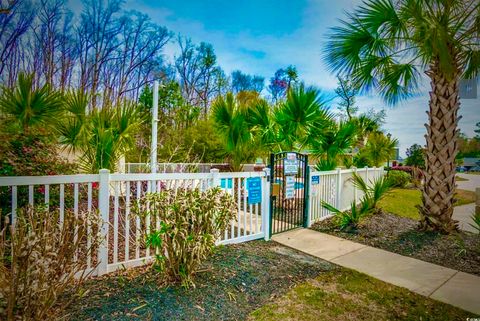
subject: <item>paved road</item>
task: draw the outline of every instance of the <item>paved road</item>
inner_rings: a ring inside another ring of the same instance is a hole
[[[475,191],[475,187],[476,188],[480,187],[480,175],[468,174],[462,173],[458,173],[457,176],[458,176],[468,180],[466,181],[457,181],[458,188],[466,190]]]

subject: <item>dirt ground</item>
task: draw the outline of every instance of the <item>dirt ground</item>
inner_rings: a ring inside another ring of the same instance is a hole
[[[142,268],[126,271],[90,280],[84,287],[85,294],[81,298],[77,298],[67,311],[67,318],[71,320],[245,320],[251,312],[277,297],[284,295],[295,285],[337,268],[334,265],[282,246],[274,242],[255,241],[240,244],[220,247],[212,257],[202,267],[195,280],[196,288],[185,289],[177,285],[169,286],[161,285],[161,280],[154,277],[152,272]]]
[[[417,230],[418,221],[408,218],[398,216],[392,214],[384,213],[365,218],[361,223],[356,233],[346,233],[339,230],[334,223],[333,219],[328,219],[320,222],[312,226],[312,229],[347,239],[364,244],[400,254],[465,272],[480,275],[480,235],[467,232],[460,232],[449,235],[445,235],[432,232],[422,232]]]

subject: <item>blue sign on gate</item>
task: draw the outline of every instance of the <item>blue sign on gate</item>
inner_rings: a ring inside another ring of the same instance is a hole
[[[318,185],[320,182],[320,176],[316,175],[317,176],[312,176],[312,185]]]
[[[248,204],[254,204],[261,203],[262,195],[261,182],[261,178],[259,177],[253,177],[247,179],[248,200]]]

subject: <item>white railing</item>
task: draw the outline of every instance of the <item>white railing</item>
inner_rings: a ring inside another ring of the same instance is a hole
[[[149,250],[145,245],[142,236],[151,226],[147,216],[145,221],[132,214],[131,208],[135,202],[147,193],[164,189],[197,188],[203,190],[216,186],[233,196],[237,206],[237,214],[217,242],[221,244],[236,243],[263,238],[268,239],[270,202],[270,184],[267,178],[268,169],[263,172],[248,172],[224,173],[214,169],[209,173],[110,174],[107,170],[101,170],[99,174],[85,175],[38,176],[24,177],[0,177],[0,207],[15,220],[17,209],[22,206],[43,204],[48,207],[59,210],[61,221],[66,214],[80,215],[86,212],[98,213],[103,222],[100,232],[104,240],[93,257],[86,257],[85,267],[91,270],[96,267],[92,274],[100,275],[111,272],[123,267],[127,268],[144,264],[152,259]],[[347,209],[354,200],[359,201],[362,196],[360,191],[355,188],[350,178],[355,171],[369,183],[384,174],[383,168],[364,168],[360,169],[326,171],[322,172],[312,171],[310,175],[309,188],[309,225],[332,214],[321,206],[322,200],[343,210]],[[247,180],[252,177],[260,177],[262,188],[261,202],[256,204],[248,204]]]
[[[142,265],[151,260],[151,254],[140,237],[151,228],[147,217],[145,222],[131,213],[132,204],[147,193],[164,189],[193,188],[205,189],[216,186],[233,196],[237,204],[237,214],[217,242],[219,244],[237,243],[262,238],[267,238],[269,205],[269,185],[266,172],[221,173],[217,170],[213,170],[209,173],[170,173],[148,174],[110,174],[108,170],[101,170],[99,174],[29,177],[0,177],[0,192],[9,195],[7,204],[1,204],[1,209],[9,208],[14,223],[16,210],[22,206],[43,204],[59,210],[61,221],[66,213],[78,215],[85,212],[98,212],[103,222],[100,232],[104,241],[98,248],[97,257],[85,257],[87,270],[97,266],[92,275],[100,275],[124,268]],[[261,177],[262,193],[261,202],[256,204],[248,204],[247,180],[252,177]]]
[[[228,163],[157,163],[157,173],[209,173],[212,168],[215,168],[215,166],[228,166]],[[150,164],[146,163],[125,163],[124,173],[148,173],[151,171]]]
[[[363,193],[355,187],[352,181],[354,171],[369,184],[380,177],[384,176],[384,168],[369,168],[368,167],[356,169],[338,169],[330,171],[311,171],[309,185],[309,226],[315,222],[331,216],[333,214],[322,206],[323,201],[341,210],[345,210],[349,208],[352,202],[358,203],[363,196]]]

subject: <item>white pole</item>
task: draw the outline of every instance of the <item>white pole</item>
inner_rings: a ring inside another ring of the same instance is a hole
[[[156,173],[157,157],[157,142],[158,108],[158,95],[159,85],[158,81],[154,81],[153,92],[152,121],[151,154],[151,173]]]

